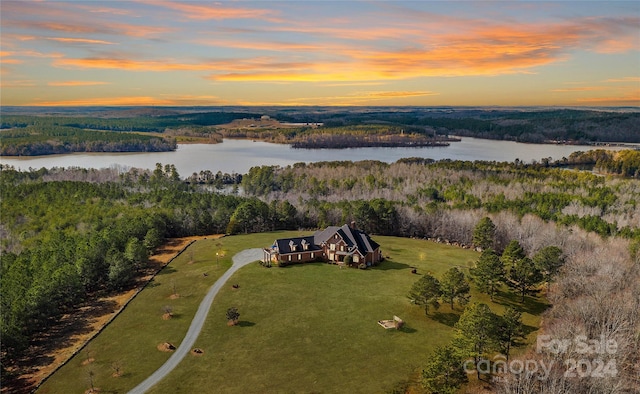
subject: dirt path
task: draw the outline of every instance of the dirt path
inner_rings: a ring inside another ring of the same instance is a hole
[[[262,249],[258,248],[254,249],[246,249],[233,256],[233,264],[213,285],[206,294],[197,311],[183,340],[177,349],[165,363],[151,375],[141,383],[130,391],[129,394],[140,394],[144,393],[161,380],[178,365],[185,355],[189,353],[200,333],[210,309],[212,302],[219,291],[229,278],[239,269],[250,263],[261,259],[263,255]]]
[[[20,361],[17,368],[19,372],[14,379],[7,380],[3,379],[1,393],[29,393],[58,368],[66,362],[75,354],[111,320],[121,311],[122,307],[164,267],[181,251],[192,242],[203,238],[215,239],[223,235],[208,235],[171,239],[164,245],[158,249],[154,255],[149,258],[150,264],[148,271],[138,282],[136,287],[125,292],[106,297],[95,299],[70,314],[63,315],[59,321],[39,337],[34,339],[31,344],[26,356]]]

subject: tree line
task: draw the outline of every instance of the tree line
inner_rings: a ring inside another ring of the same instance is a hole
[[[158,164],[154,171],[131,170],[114,176],[113,170],[89,171],[77,169],[45,169],[23,172],[3,166],[0,173],[2,224],[2,258],[0,262],[0,322],[3,365],[21,356],[28,346],[30,338],[47,327],[61,314],[70,312],[89,298],[130,287],[145,270],[147,256],[168,237],[231,232],[258,232],[270,230],[295,228],[296,209],[286,202],[265,203],[257,199],[206,191],[200,186],[182,181],[174,166]]]
[[[127,117],[115,117],[111,116],[99,117],[39,115],[3,115],[0,125],[0,155],[17,156],[28,156],[69,153],[74,152],[154,152],[175,150],[177,146],[173,136],[182,135],[211,136],[215,139],[220,137],[215,131],[206,127],[230,122],[235,119],[261,115],[239,112],[196,112],[194,113],[153,116],[142,115]],[[157,133],[154,135],[145,135],[145,133]]]
[[[445,146],[450,135],[541,143],[574,143],[587,144],[601,142],[640,142],[640,114],[636,112],[611,112],[580,110],[557,110],[525,111],[466,109],[407,109],[395,110],[371,109],[362,111],[341,109],[315,112],[284,109],[265,108],[265,112],[278,119],[299,122],[324,123],[319,127],[294,127],[259,129],[226,129],[212,127],[243,118],[259,118],[261,114],[254,112],[228,111],[205,111],[194,109],[163,111],[153,116],[143,112],[133,115],[131,111],[109,112],[101,116],[17,115],[3,115],[0,125],[4,141],[0,154],[11,155],[32,155],[86,151],[124,152],[129,151],[151,151],[175,149],[175,145],[169,141],[170,137],[185,136],[207,137],[210,141],[220,142],[222,137],[259,139],[271,142],[291,144],[303,148],[337,148],[371,146]],[[125,137],[122,132],[160,133],[152,139]],[[106,132],[117,132],[105,137]],[[95,131],[104,131],[102,136]]]
[[[159,136],[144,135],[131,133],[122,133],[93,131],[64,126],[42,126],[31,125],[21,128],[1,131],[0,148],[0,155],[15,156],[31,156],[55,154],[62,154],[76,152],[154,152],[175,150],[177,146],[176,142]]]
[[[0,322],[3,365],[24,352],[30,338],[39,330],[46,329],[56,317],[91,297],[131,285],[145,266],[145,254],[166,237],[219,233],[246,233],[280,229],[312,229],[354,221],[368,233],[427,238],[469,246],[480,245],[485,250],[477,264],[478,276],[475,283],[490,293],[493,283],[505,283],[491,274],[504,252],[511,249],[516,262],[503,263],[506,278],[520,294],[536,289],[525,281],[532,266],[538,270],[533,279],[549,282],[545,276],[556,270],[553,264],[543,269],[536,257],[553,246],[561,249],[566,260],[547,292],[554,306],[543,320],[547,331],[559,330],[571,321],[590,335],[599,335],[589,321],[594,316],[604,323],[600,328],[633,350],[639,340],[631,334],[637,329],[637,300],[638,262],[638,212],[635,205],[640,191],[636,180],[601,176],[586,172],[517,163],[433,161],[425,159],[406,159],[390,164],[375,161],[298,164],[288,167],[255,167],[241,177],[227,174],[215,175],[204,172],[183,180],[172,165],[156,165],[155,170],[117,170],[47,169],[20,171],[4,166],[0,170],[2,222],[2,259],[0,263]],[[576,223],[561,224],[564,217],[572,215],[581,218],[595,217],[615,227],[604,238]],[[475,228],[482,223],[494,234],[489,244]],[[627,366],[639,362],[637,353],[620,351]],[[620,377],[628,386],[633,368],[620,371]],[[215,186],[216,178],[228,180],[221,191]],[[609,309],[590,299],[604,300]],[[535,197],[548,192],[553,198]],[[490,274],[479,274],[486,268]]]
[[[500,254],[493,250],[496,227],[490,217],[483,217],[473,229],[473,245],[483,251],[467,276],[458,267],[452,267],[439,279],[428,273],[424,274],[411,287],[408,296],[412,303],[423,306],[428,317],[430,308],[439,309],[441,302],[446,302],[453,311],[455,303],[465,308],[454,328],[456,332],[455,339],[448,345],[436,349],[422,373],[422,383],[431,393],[454,392],[467,381],[467,373],[474,367],[479,380],[485,375],[481,363],[490,363],[491,356],[497,352],[508,360],[512,346],[525,337],[521,319],[522,313],[517,306],[507,307],[502,317],[494,314],[486,304],[474,302],[469,307],[471,281],[480,292],[490,296],[491,302],[503,284],[511,288],[519,295],[521,304],[525,302],[525,295],[538,293],[540,284],[545,283],[549,286],[565,262],[562,250],[556,246],[547,246],[539,250],[531,259],[517,240],[512,240]]]
[[[272,116],[296,122],[324,122],[325,126],[336,127],[368,123],[393,124],[398,126],[412,127],[444,135],[449,134],[481,138],[536,143],[555,141],[560,142],[586,143],[597,142],[640,142],[640,114],[636,112],[624,112],[560,109],[528,110],[493,109],[431,108],[420,109],[406,108],[395,109],[375,108],[366,108],[362,110],[335,110],[276,113]]]
[[[566,171],[563,159],[547,165],[540,163],[532,164],[485,162],[470,162],[443,160],[438,162],[422,159],[403,159],[391,164],[376,161],[301,163],[284,168],[272,166],[253,167],[242,179],[242,187],[245,193],[267,199],[285,199],[293,203],[307,217],[300,217],[301,223],[316,222],[323,225],[343,221],[353,212],[359,222],[368,223],[364,227],[367,231],[388,235],[419,236],[425,234],[439,234],[432,220],[419,226],[419,217],[435,215],[440,216],[459,210],[481,210],[496,214],[505,211],[510,211],[521,217],[531,214],[546,220],[570,226],[577,226],[604,236],[619,235],[632,238],[639,235],[640,213],[636,209],[638,191],[631,180],[605,178],[585,171]],[[373,205],[386,205],[394,212],[382,214],[409,216],[405,221],[387,221]],[[469,234],[459,233],[454,239],[470,245]],[[626,152],[632,157],[636,156],[635,151],[623,151],[616,155],[625,163]],[[387,223],[387,228],[378,223]]]

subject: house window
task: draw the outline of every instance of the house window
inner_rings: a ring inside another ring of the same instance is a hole
[[[353,261],[354,263],[358,263],[359,261],[359,256],[356,254],[354,254],[353,257]]]
[[[292,256],[290,254],[288,257],[289,262],[290,261],[292,260]]]
[[[340,250],[342,251],[346,250],[344,248],[344,245],[341,245]]]
[[[310,257],[311,257],[312,260],[314,257],[314,253],[312,252]]]
[[[302,260],[302,255],[300,254],[298,254],[298,259],[299,261]]]
[[[335,251],[336,249],[336,245],[334,244],[330,244],[330,249],[331,251]]]

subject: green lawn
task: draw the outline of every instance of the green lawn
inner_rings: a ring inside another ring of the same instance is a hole
[[[430,271],[438,277],[451,266],[467,267],[479,256],[475,252],[425,241],[390,237],[374,237],[382,246],[385,256],[391,256],[378,267],[369,270],[343,269],[323,263],[267,268],[254,263],[240,270],[217,297],[196,346],[204,349],[204,354],[197,356],[190,355],[151,392],[157,393],[226,392],[258,393],[271,392],[384,392],[419,371],[434,347],[448,342],[453,334],[451,328],[461,311],[444,306],[432,317],[427,318],[422,308],[410,304],[406,296],[411,284],[420,277],[411,273],[410,267],[416,267],[419,273]],[[192,245],[195,262],[189,264],[191,253],[187,251],[167,267],[110,326],[88,346],[89,354],[95,361],[85,366],[87,351],[82,352],[47,381],[39,391],[43,393],[81,392],[89,387],[89,371],[94,373],[94,384],[105,392],[125,392],[147,377],[168,358],[170,354],[157,351],[156,346],[166,340],[178,346],[204,293],[231,262],[231,256],[242,249],[269,245],[276,238],[299,233],[271,233],[228,237],[218,240],[203,240]],[[385,330],[377,324],[377,320],[390,319],[394,314],[403,318],[407,325],[403,331]],[[241,314],[239,327],[226,327],[225,310],[235,305]],[[518,298],[505,291],[490,308],[500,314],[505,305],[516,302]],[[161,319],[163,305],[172,305],[176,318],[167,321]],[[524,308],[536,315],[545,305],[530,299]],[[526,313],[523,321],[532,329],[538,325],[539,317]],[[113,361],[121,363],[124,375],[117,378],[111,377]],[[217,269],[215,253],[221,249],[226,253]],[[170,300],[174,283],[181,298]],[[488,298],[473,293],[473,299],[488,302]],[[230,286],[235,283],[240,286],[237,290]]]

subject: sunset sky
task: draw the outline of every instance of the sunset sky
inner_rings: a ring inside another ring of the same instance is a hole
[[[413,105],[417,106],[466,105],[640,106],[640,2],[628,1],[617,2],[571,1],[548,2],[420,1],[254,1],[193,2],[152,0],[124,1],[1,1],[1,105]]]

